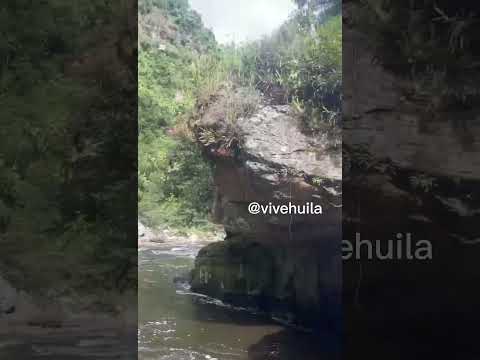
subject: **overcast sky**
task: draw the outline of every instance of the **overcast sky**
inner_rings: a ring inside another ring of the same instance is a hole
[[[240,42],[248,40],[256,40],[264,36],[269,34],[284,22],[295,8],[295,6],[292,0],[190,0],[191,6],[200,13],[206,26],[214,32],[217,40],[221,43],[226,43],[231,41]]]

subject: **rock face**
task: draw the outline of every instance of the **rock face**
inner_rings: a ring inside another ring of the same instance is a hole
[[[345,203],[344,214],[348,221],[368,223],[369,219],[383,219],[385,227],[398,225],[414,227],[420,223],[424,229],[427,224],[434,224],[443,235],[447,234],[456,238],[458,243],[473,244],[480,241],[480,234],[474,226],[480,218],[480,197],[474,189],[480,182],[480,157],[473,155],[480,152],[480,109],[444,109],[433,114],[426,112],[422,104],[407,95],[416,85],[411,81],[385,70],[375,59],[374,46],[365,35],[349,26],[345,26],[343,34],[343,56],[345,60],[344,77],[343,137],[344,151],[344,187],[351,195]],[[362,216],[358,216],[358,203],[362,197]],[[348,21],[349,8],[343,13]]]
[[[211,295],[237,304],[258,306],[267,311],[283,313],[290,320],[314,326],[334,326],[340,305],[339,294],[341,283],[341,259],[340,255],[342,190],[341,185],[341,151],[324,146],[322,140],[305,135],[299,129],[299,121],[290,107],[261,105],[254,115],[236,120],[235,131],[241,139],[236,149],[228,149],[221,143],[204,145],[205,152],[215,164],[214,176],[216,195],[213,214],[217,221],[223,223],[227,234],[226,241],[211,244],[200,251],[192,277],[193,290]],[[250,214],[247,207],[252,201],[265,205],[302,205],[310,203],[321,206],[323,214]],[[218,134],[217,138],[228,138],[233,129],[220,118],[213,120],[208,113],[195,124],[195,132],[200,139],[203,131],[214,131]]]
[[[370,261],[366,259],[344,262],[343,271],[344,305],[349,319],[355,318],[360,330],[354,333],[358,336],[364,329],[377,327],[379,334],[387,324],[401,332],[408,333],[413,337],[412,324],[422,324],[432,338],[447,333],[456,333],[454,343],[468,337],[469,322],[478,321],[479,315],[476,305],[480,300],[480,295],[472,285],[480,282],[480,269],[477,265],[480,252],[480,233],[477,226],[480,216],[480,195],[477,189],[480,184],[480,157],[473,155],[480,151],[480,109],[444,109],[433,114],[426,111],[422,103],[409,96],[416,85],[409,79],[393,74],[382,67],[374,50],[376,46],[353,26],[348,25],[343,27],[344,89],[343,126],[344,176],[343,189],[346,197],[343,210],[345,239],[355,240],[355,233],[360,233],[362,239],[386,241],[395,237],[396,233],[410,233],[415,240],[426,239],[432,243],[434,258],[430,261]],[[344,10],[344,24],[349,24],[349,9]],[[427,345],[431,337],[422,339]]]
[[[480,151],[480,141],[477,136],[480,132],[480,110],[446,110],[432,114],[426,112],[423,104],[408,99],[407,93],[413,88],[414,84],[394,75],[382,68],[380,64],[374,62],[374,53],[367,37],[349,27],[344,28],[344,57],[345,61],[344,82],[344,104],[343,108],[344,124],[344,141],[348,147],[366,147],[371,154],[379,154],[384,158],[388,158],[398,166],[408,168],[438,176],[455,177],[478,180],[480,176],[480,158],[469,156]]]

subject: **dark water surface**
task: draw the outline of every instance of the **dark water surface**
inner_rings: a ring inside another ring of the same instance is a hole
[[[76,319],[65,322],[58,328],[47,328],[27,326],[13,329],[1,329],[0,336],[0,360],[13,360],[41,359],[50,360],[89,360],[106,359],[127,360],[136,359],[136,345],[133,341],[135,333],[131,333],[132,328],[127,331],[122,330],[122,325],[109,319],[95,318]]]
[[[188,286],[177,278],[183,276],[192,268],[195,256],[201,245],[188,245],[182,246],[165,246],[156,250],[148,249],[139,251],[139,359],[144,360],[271,360],[306,360],[331,359],[329,355],[321,356],[317,337],[311,335],[290,330],[262,315],[246,309],[232,308],[216,300],[189,292]]]

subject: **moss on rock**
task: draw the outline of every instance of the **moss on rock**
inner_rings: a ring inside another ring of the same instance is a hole
[[[232,239],[230,240],[211,244],[201,250],[196,260],[195,267],[192,273],[192,289],[224,300],[228,299],[234,302],[244,302],[251,298],[271,295],[274,273],[273,257],[267,248],[255,242],[245,241],[241,239]]]

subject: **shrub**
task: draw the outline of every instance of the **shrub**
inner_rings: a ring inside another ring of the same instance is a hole
[[[178,139],[173,139],[167,135],[158,134],[154,139],[141,139],[140,143],[139,176],[139,213],[154,225],[168,225],[176,227],[193,227],[200,223],[204,223],[209,213],[212,200],[212,175],[210,166],[203,158],[199,149],[189,141]]]
[[[288,101],[294,105],[296,109],[303,113],[304,122],[307,129],[315,131],[323,131],[327,128],[338,127],[340,118],[342,95],[341,87],[342,81],[342,48],[341,44],[342,32],[342,25],[340,16],[327,17],[321,16],[312,22],[311,15],[300,12],[281,27],[273,36],[256,43],[248,45],[241,49],[240,54],[243,64],[239,67],[238,74],[244,84],[253,84],[268,97],[276,102]]]
[[[479,74],[477,67],[471,64],[478,64],[480,54],[476,45],[480,32],[480,5],[467,0],[461,0],[454,2],[446,0],[433,0],[396,2],[389,0],[363,0],[355,12],[353,22],[375,40],[378,61],[388,69],[398,74],[412,79],[415,85],[404,94],[410,99],[424,103],[424,108],[432,111],[450,105],[472,106],[479,100],[480,90],[478,86]]]

